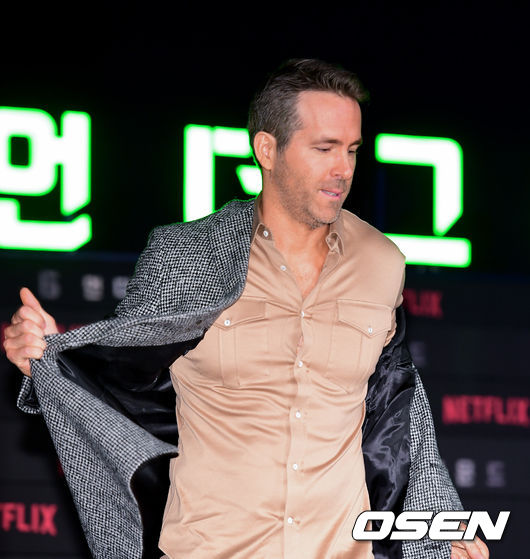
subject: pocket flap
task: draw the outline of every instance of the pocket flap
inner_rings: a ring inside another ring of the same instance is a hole
[[[392,309],[388,306],[369,302],[346,300],[337,300],[338,312],[338,320],[354,327],[369,337],[373,337],[391,329],[391,317]]]
[[[242,323],[260,320],[265,318],[266,310],[266,300],[259,298],[242,298],[233,305],[224,311],[216,321],[215,325],[223,329],[229,329]]]

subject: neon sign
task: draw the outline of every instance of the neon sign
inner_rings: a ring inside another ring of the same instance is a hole
[[[462,151],[460,145],[452,139],[386,134],[379,134],[376,139],[375,151],[377,160],[383,163],[393,163],[415,165],[428,165],[433,167],[433,236],[387,234],[406,256],[408,264],[459,267],[469,267],[471,259],[471,244],[468,239],[444,236],[462,215],[463,211]],[[215,189],[215,156],[249,158],[252,154],[246,129],[189,125],[185,127],[184,212],[184,220],[188,221],[202,217],[214,211]],[[256,195],[261,189],[261,178],[259,169],[253,165],[238,165],[236,172],[243,189],[247,194]]]
[[[398,245],[407,258],[407,263],[416,264],[461,267],[469,267],[471,259],[471,244],[468,239],[444,236],[463,213],[463,156],[461,146],[455,141],[448,138],[426,137],[390,134],[381,134],[376,137],[375,148],[376,159],[383,163],[433,166],[433,228],[434,236],[406,235],[388,234],[387,236]]]
[[[60,136],[55,121],[47,112],[41,110],[7,107],[0,107],[0,248],[39,250],[74,251],[91,239],[91,217],[84,213],[68,221],[38,221],[22,219],[20,215],[20,203],[17,199],[3,196],[45,196],[57,186],[57,166],[62,166],[62,181],[60,193],[60,212],[67,219],[90,202],[90,116],[83,112],[66,111],[61,115]],[[12,162],[11,145],[14,138],[24,138],[28,141],[29,155],[27,164],[20,165]]]
[[[73,251],[90,241],[92,234],[92,220],[87,213],[73,216],[90,202],[90,116],[85,112],[65,111],[60,118],[60,135],[53,117],[43,110],[6,107],[0,107],[0,248],[13,249]],[[463,158],[461,146],[453,139],[389,134],[381,134],[376,137],[375,156],[380,163],[430,166],[433,170],[432,235],[387,234],[406,255],[407,263],[436,266],[468,267],[471,260],[471,244],[468,239],[448,236],[448,232],[463,214]],[[242,128],[216,127],[189,124],[184,128],[184,167],[183,212],[184,222],[199,218],[215,211],[215,163],[217,157],[248,159],[252,156],[247,130]],[[61,165],[60,211],[65,221],[31,220],[21,218],[21,202],[12,196],[44,196],[58,186],[58,169]],[[236,173],[243,191],[251,197],[262,191],[261,174],[256,165],[237,164]],[[22,138],[28,142],[28,161],[22,164],[13,162],[11,148],[13,140]]]
[[[238,128],[199,126],[189,124],[184,130],[185,149],[184,158],[184,190],[183,211],[184,221],[188,221],[202,217],[211,213],[215,210],[214,204],[215,198],[215,156],[246,158],[252,157],[252,153],[247,130]],[[255,165],[238,165],[236,172],[244,192],[249,195],[257,195],[261,190],[261,173]]]

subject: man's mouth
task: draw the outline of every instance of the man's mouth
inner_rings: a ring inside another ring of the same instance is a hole
[[[325,195],[333,198],[337,198],[341,196],[342,191],[334,190],[327,190],[321,189],[320,192],[321,192]]]

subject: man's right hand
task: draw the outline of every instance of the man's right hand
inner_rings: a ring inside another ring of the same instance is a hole
[[[20,290],[22,306],[16,311],[11,320],[11,325],[4,330],[5,338],[3,343],[7,358],[21,370],[24,375],[31,376],[30,365],[30,358],[38,359],[42,357],[46,344],[44,340],[44,335],[58,333],[55,319],[44,310],[37,299],[28,288],[24,287]]]

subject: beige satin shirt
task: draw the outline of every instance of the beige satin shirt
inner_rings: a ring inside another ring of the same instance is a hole
[[[343,209],[327,238],[329,251],[317,284],[305,300],[265,224],[255,223],[246,286],[240,299],[222,313],[196,348],[174,362],[170,370],[177,395],[176,413],[180,436],[178,457],[172,460],[170,470],[171,483],[159,545],[168,558],[218,559],[306,559],[373,558],[371,542],[355,542],[350,535],[357,514],[370,508],[361,444],[367,383],[382,349],[395,332],[395,307],[401,303],[403,256],[380,232]]]

